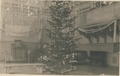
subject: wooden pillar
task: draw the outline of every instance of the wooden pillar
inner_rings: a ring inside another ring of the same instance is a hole
[[[103,30],[99,32],[99,42],[102,43],[106,43],[107,41],[107,31],[105,30]]]
[[[93,38],[92,34],[87,35],[89,36],[88,39],[89,39],[89,43],[92,44],[93,42]]]
[[[117,25],[117,20],[115,20],[114,25],[113,36],[113,41],[115,44],[116,40],[116,36],[117,32],[116,34],[117,30],[116,32],[117,28],[116,29]]]
[[[0,14],[0,37],[1,39],[1,34],[2,22],[2,13],[1,15],[2,12]],[[1,9],[1,0],[0,1],[0,11],[3,11]]]
[[[94,40],[95,43],[99,43],[99,32],[97,32],[93,34]]]

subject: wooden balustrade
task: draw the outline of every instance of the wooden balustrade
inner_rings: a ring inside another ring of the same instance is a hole
[[[80,44],[78,48],[76,49],[78,50],[91,51],[100,51],[113,52],[114,48],[114,44],[112,43],[91,43],[93,44],[88,43],[86,44]]]
[[[95,9],[87,13],[87,25],[95,23],[100,22],[111,19],[118,18],[120,16],[119,12],[120,14],[120,3],[117,3],[107,6],[102,7],[98,9]]]

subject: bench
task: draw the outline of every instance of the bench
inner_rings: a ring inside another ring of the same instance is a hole
[[[5,55],[5,64],[4,64],[4,67],[6,71],[6,73],[10,73],[10,71],[13,67],[35,66],[37,70],[38,73],[43,73],[44,64],[41,63],[29,63],[29,59],[28,59],[28,63],[27,62],[26,63],[18,63],[18,62],[16,62],[13,60],[12,56],[7,57],[8,55],[7,54],[6,51],[5,52],[4,55]],[[29,58],[29,57],[28,58]]]
[[[5,69],[6,69],[6,73],[8,73],[9,75],[11,68],[16,67],[29,66],[35,66],[37,70],[38,73],[43,73],[44,64],[40,63],[8,63],[4,65]]]

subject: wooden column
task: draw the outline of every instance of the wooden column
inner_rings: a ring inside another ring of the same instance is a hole
[[[2,22],[2,14],[1,13],[3,12],[0,12],[0,37],[1,39],[1,34]],[[1,10],[1,6],[2,2],[1,4],[2,1],[0,0],[0,11],[3,11]]]
[[[117,25],[117,20],[115,20],[114,25],[113,36],[113,41],[115,44],[116,40],[116,36],[117,32],[116,34],[117,30],[116,32],[117,28],[116,29]]]
[[[95,39],[95,43],[99,43],[99,32],[96,32],[93,36]]]

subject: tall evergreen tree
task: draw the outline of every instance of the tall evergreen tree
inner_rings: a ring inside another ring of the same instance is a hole
[[[47,55],[45,52],[43,58],[43,62],[47,65],[47,69],[50,69],[48,70],[56,73],[62,74],[69,71],[73,69],[72,65],[71,67],[70,59],[71,61],[73,50],[74,52],[76,47],[77,47],[76,43],[75,43],[78,39],[75,38],[74,35],[76,28],[74,26],[74,21],[75,17],[71,14],[72,10],[70,5],[70,1],[53,1],[51,5],[49,6],[50,14],[50,20],[48,20],[48,23],[51,27],[51,29],[45,29],[48,31],[49,35],[49,37],[51,41],[52,42],[48,43],[50,47],[49,48],[49,52],[48,50]]]

